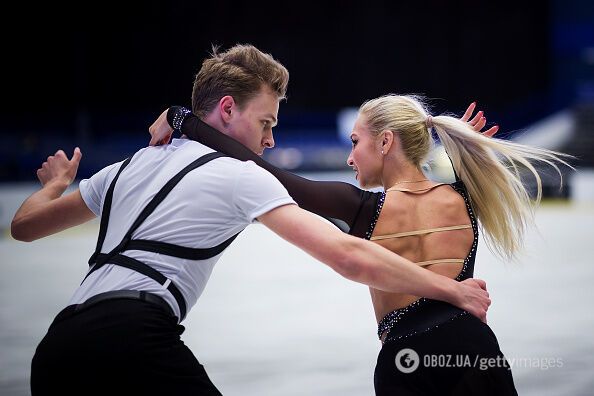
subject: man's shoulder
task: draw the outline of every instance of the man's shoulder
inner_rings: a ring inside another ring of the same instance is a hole
[[[227,179],[234,179],[239,177],[256,178],[267,178],[268,175],[276,180],[269,172],[257,165],[252,161],[243,161],[226,155],[222,153],[223,155],[208,162],[209,166],[206,167],[205,172],[209,173],[213,172],[217,177],[221,177]],[[171,142],[176,145],[176,151],[178,151],[178,157],[172,162],[175,164],[190,162],[206,155],[217,152],[214,149],[195,141],[179,138],[180,142]]]
[[[206,154],[215,151],[207,146],[201,143],[185,138],[176,138],[171,141],[170,146],[176,150],[176,151],[181,149],[190,151],[195,152],[199,154]]]
[[[179,139],[173,139],[172,144],[178,149],[182,148],[193,156],[199,157],[217,151],[199,142],[184,138]],[[246,161],[242,161],[229,156],[224,155],[224,156],[220,158],[225,163],[239,168],[244,167]]]
[[[271,178],[277,180],[270,172],[256,164],[256,163],[250,160],[244,161],[234,160],[239,163],[239,165],[245,173],[253,174],[259,176],[266,178]]]
[[[223,172],[226,176],[237,179],[237,178],[256,183],[281,183],[270,172],[250,160],[246,161],[239,160],[228,156],[223,156],[213,161],[213,166],[216,172]]]

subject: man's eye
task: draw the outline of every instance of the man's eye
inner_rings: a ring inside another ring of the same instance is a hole
[[[356,140],[351,139],[352,145],[355,146],[356,146],[357,142]]]

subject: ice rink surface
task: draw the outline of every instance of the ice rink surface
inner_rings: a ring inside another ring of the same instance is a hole
[[[367,287],[341,278],[328,268],[282,240],[260,225],[253,225],[243,232],[218,263],[204,293],[185,321],[186,331],[182,337],[206,368],[212,380],[225,395],[325,395],[356,396],[373,394],[373,371],[380,344],[375,334],[376,327]],[[526,242],[526,251],[515,264],[502,262],[493,257],[481,239],[475,276],[486,280],[493,302],[487,317],[504,353],[512,365],[514,378],[520,395],[594,395],[594,317],[591,306],[594,301],[594,238],[594,206],[546,203],[537,212],[538,230],[530,230]],[[94,249],[98,221],[31,243],[14,242],[7,234],[0,240],[0,395],[28,395],[29,364],[36,346],[54,317],[65,305],[85,274],[88,257]]]

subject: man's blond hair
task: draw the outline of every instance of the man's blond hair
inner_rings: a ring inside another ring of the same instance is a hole
[[[213,46],[212,56],[204,60],[194,82],[192,98],[192,112],[199,117],[205,117],[216,105],[223,96],[232,96],[240,108],[248,101],[259,93],[264,86],[270,89],[281,100],[285,98],[288,84],[289,74],[286,68],[269,54],[263,52],[251,45],[244,45],[238,44],[223,52],[219,52],[217,47]]]

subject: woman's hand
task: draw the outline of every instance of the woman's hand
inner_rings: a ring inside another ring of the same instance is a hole
[[[68,186],[73,182],[76,176],[78,167],[82,156],[80,149],[76,146],[71,160],[69,160],[63,150],[58,150],[55,155],[47,157],[47,161],[43,163],[41,168],[37,170],[37,176],[39,180],[44,187],[48,184],[56,182],[64,184]]]
[[[474,130],[480,133],[487,137],[491,137],[497,133],[499,126],[497,125],[494,126],[485,131],[480,132],[482,128],[485,127],[487,121],[482,110],[480,111],[471,119],[471,117],[476,107],[476,102],[472,102],[469,106],[464,114],[461,118],[461,120],[467,122],[472,126]]]
[[[167,115],[168,109],[166,109],[149,128],[149,132],[151,137],[149,144],[151,146],[168,144],[171,140],[173,132],[173,128],[168,124],[167,119]]]

